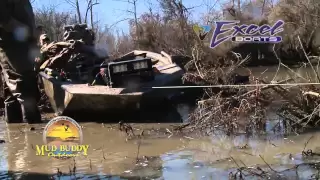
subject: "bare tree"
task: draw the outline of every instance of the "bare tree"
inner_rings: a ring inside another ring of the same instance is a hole
[[[85,15],[86,16],[82,17],[82,14],[80,10],[80,4],[79,0],[65,0],[66,2],[67,3],[73,7],[76,11],[77,16],[78,20],[78,24],[79,23],[81,24],[82,22],[87,23],[88,21],[88,17],[90,12],[90,16],[91,26],[93,30],[94,28],[94,23],[93,8],[94,6],[99,4],[98,0],[86,0],[86,6]],[[82,19],[83,18],[85,19]]]
[[[35,20],[37,25],[41,25],[48,36],[53,40],[54,40],[58,41],[62,39],[64,25],[69,23],[73,23],[77,20],[68,12],[60,12],[56,11],[56,7],[54,6],[51,6],[47,7],[43,7],[40,9],[36,9],[35,12]]]
[[[67,3],[74,8],[75,8],[75,9],[77,13],[78,23],[82,23],[82,18],[80,9],[79,0],[65,0],[66,2]]]
[[[266,0],[263,0],[263,2],[261,10],[261,15],[265,14],[264,13],[264,10],[266,2]]]
[[[124,10],[128,13],[132,15],[133,15],[134,18],[135,30],[137,36],[138,34],[137,39],[139,41],[141,33],[142,33],[142,29],[139,26],[138,20],[137,9],[137,4],[138,0],[116,0],[119,2],[123,2],[128,3],[132,5],[132,9],[130,10]]]
[[[84,19],[84,23],[87,23],[88,21],[88,15],[90,11],[90,19],[91,27],[94,31],[95,27],[94,26],[95,22],[94,24],[93,8],[94,6],[99,4],[98,0],[85,0],[87,1],[87,5]]]
[[[215,21],[221,19],[222,17],[221,18],[221,13],[217,12],[215,9],[216,5],[218,4],[219,0],[212,1],[208,0],[204,0],[204,6],[206,7],[206,11],[202,16],[202,22],[203,20],[205,24],[210,25],[214,24]]]

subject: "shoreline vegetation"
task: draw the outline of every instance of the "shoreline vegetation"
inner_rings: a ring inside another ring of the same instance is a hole
[[[57,6],[44,7],[40,9],[35,9],[36,24],[41,25],[46,33],[52,40],[59,41],[63,36],[63,26],[68,24],[88,22],[96,35],[96,48],[107,50],[110,58],[115,58],[135,49],[157,52],[164,51],[173,56],[172,60],[184,68],[186,72],[183,78],[183,82],[199,85],[235,84],[234,75],[236,69],[242,67],[246,68],[251,67],[276,65],[292,72],[293,76],[289,79],[284,79],[276,83],[314,82],[314,79],[302,77],[290,68],[297,67],[303,67],[310,66],[313,71],[309,73],[316,78],[316,82],[320,82],[318,71],[313,67],[319,65],[320,30],[319,25],[320,19],[320,1],[308,0],[302,2],[287,0],[282,0],[275,2],[264,0],[259,0],[252,2],[238,0],[225,4],[219,9],[214,8],[214,4],[206,4],[208,11],[203,13],[198,19],[194,19],[192,10],[185,6],[180,0],[161,0],[156,3],[159,7],[158,11],[153,9],[154,5],[149,5],[149,11],[143,13],[139,16],[134,12],[135,16],[129,19],[129,26],[130,30],[128,34],[118,31],[113,31],[110,25],[104,25],[95,20],[86,13],[76,11],[76,14],[64,11],[58,11]],[[205,88],[203,96],[198,102],[196,110],[190,117],[190,124],[177,129],[199,129],[213,130],[217,127],[231,133],[241,130],[252,131],[263,125],[266,107],[271,104],[275,95],[280,96],[284,101],[281,109],[282,115],[289,125],[291,130],[317,126],[319,117],[318,112],[319,97],[318,99],[319,88],[313,85],[308,86],[294,87],[267,86],[252,88]],[[219,20],[238,20],[241,24],[272,25],[277,21],[282,19],[285,23],[282,32],[276,35],[282,36],[283,42],[275,44],[254,44],[250,43],[240,44],[227,41],[212,49],[208,46],[212,33],[200,40],[192,27],[197,24],[206,24],[212,26]],[[270,84],[265,79],[255,77],[249,72],[249,84]],[[48,107],[47,98],[43,95],[41,103]],[[93,11],[92,7],[85,12]],[[238,120],[242,117],[247,120]],[[259,10],[255,12],[251,9]]]
[[[114,58],[136,49],[157,52],[164,51],[174,56],[173,60],[187,71],[182,79],[186,83],[192,83],[198,85],[234,84],[233,74],[237,68],[244,67],[277,65],[292,72],[292,78],[281,80],[275,83],[320,82],[319,73],[315,66],[319,66],[320,28],[320,1],[312,0],[297,1],[293,0],[281,0],[276,2],[265,0],[259,0],[252,2],[238,0],[230,2],[221,9],[214,8],[214,2],[206,5],[209,12],[204,12],[199,19],[195,20],[192,16],[192,8],[186,7],[180,0],[158,0],[160,12],[154,11],[151,4],[148,12],[138,16],[136,10],[129,22],[130,28],[129,35],[117,30],[115,34],[111,29],[112,25],[104,25],[85,16],[80,13],[61,12],[54,6],[35,10],[37,24],[42,26],[50,38],[57,41],[62,39],[64,25],[85,22],[90,22],[96,34],[97,48],[107,49],[110,57]],[[190,114],[189,122],[173,128],[170,133],[191,132],[200,132],[206,135],[211,135],[218,131],[222,131],[229,135],[240,132],[244,132],[248,135],[265,131],[266,112],[277,96],[283,100],[276,113],[283,119],[272,128],[276,130],[278,126],[284,125],[287,134],[299,134],[310,128],[319,127],[320,119],[320,87],[315,85],[286,87],[278,86],[268,86],[269,82],[264,79],[249,74],[249,84],[266,84],[266,86],[234,88],[204,88],[204,94],[198,101],[194,112]],[[207,45],[212,37],[206,37],[202,42],[194,32],[192,27],[196,24],[207,24],[213,26],[216,20],[238,20],[243,24],[272,24],[280,19],[285,22],[284,29],[279,35],[283,37],[283,42],[276,44],[235,44],[231,42],[226,42],[214,49],[210,49]],[[235,172],[230,173],[230,179],[243,179],[245,172],[257,177],[267,178],[282,173],[276,171],[260,156],[270,170],[263,170],[259,167],[251,168],[239,165]],[[315,79],[303,77],[292,70],[292,66],[304,67],[306,65],[311,66],[310,76],[316,77]],[[305,147],[300,154],[304,156],[316,156],[311,150],[306,149],[307,141]],[[44,95],[41,102],[44,105],[47,101]],[[259,10],[258,14],[253,12],[254,8]],[[311,164],[318,165],[319,161]]]

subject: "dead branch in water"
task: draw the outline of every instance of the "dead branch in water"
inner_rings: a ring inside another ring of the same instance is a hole
[[[310,141],[314,136],[311,136],[306,142],[304,145],[304,147],[302,151],[302,154],[304,154],[307,146],[308,145]]]
[[[260,154],[259,156],[270,169],[271,170],[274,172],[279,173],[271,167]]]
[[[141,138],[139,135],[138,139],[137,150],[136,159],[136,163],[140,162],[139,161],[140,148],[141,144]]]

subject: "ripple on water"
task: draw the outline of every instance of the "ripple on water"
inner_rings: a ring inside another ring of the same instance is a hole
[[[164,179],[228,179],[228,174],[229,172],[222,169],[207,166],[204,162],[195,161],[188,157],[189,158],[185,158],[179,159],[169,158],[164,155],[163,157],[164,161],[163,166],[162,175]],[[180,156],[175,156],[178,157],[182,157]],[[222,178],[225,177],[227,178]]]
[[[230,159],[230,155],[239,162],[240,160],[248,166],[260,165],[263,168],[269,169],[258,155],[263,155],[264,159],[275,169],[284,170],[296,164],[300,164],[306,162],[318,161],[320,159],[302,157],[301,152],[304,147],[304,143],[313,135],[314,137],[309,143],[306,149],[316,150],[319,145],[320,133],[304,134],[297,136],[290,136],[286,139],[280,136],[270,139],[270,136],[248,138],[244,135],[229,137],[221,134],[212,137],[199,140],[192,140],[182,141],[178,138],[173,137],[169,138],[159,138],[149,137],[145,137],[139,151],[139,159],[143,159],[140,163],[136,163],[137,151],[138,151],[136,141],[125,141],[125,136],[117,131],[110,129],[108,131],[99,124],[90,123],[82,125],[87,126],[84,130],[85,141],[89,143],[92,148],[88,157],[76,157],[76,171],[75,178],[80,179],[129,179],[140,179],[141,177],[166,180],[177,179],[228,179],[229,172],[233,170],[237,167]],[[11,126],[7,128],[0,123],[0,132],[7,132],[1,133],[8,143],[0,144],[0,179],[17,179],[21,177],[32,179],[47,179],[51,176],[58,178],[57,171],[58,167],[62,173],[60,179],[70,179],[70,169],[72,170],[74,161],[71,159],[64,161],[52,158],[35,156],[35,151],[31,148],[31,144],[42,143],[41,133],[26,132],[22,132],[15,126]],[[310,177],[316,171],[308,165],[298,167],[299,177]],[[297,176],[291,171],[281,173],[293,177]],[[155,129],[162,125],[156,124],[151,127],[143,126],[145,128]],[[242,149],[236,147],[243,146],[248,143],[248,148]],[[97,133],[92,134],[93,130]],[[143,156],[147,157],[144,161]]]

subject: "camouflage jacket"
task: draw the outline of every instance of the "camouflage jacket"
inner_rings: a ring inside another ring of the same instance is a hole
[[[68,42],[53,42],[49,44],[42,47],[40,51],[41,51],[41,57],[42,57],[40,70],[41,69],[43,69],[47,67],[54,68],[62,68],[66,66],[66,64],[72,60],[71,56],[75,53],[79,53],[80,49],[83,44],[83,42],[79,41],[70,41]]]

